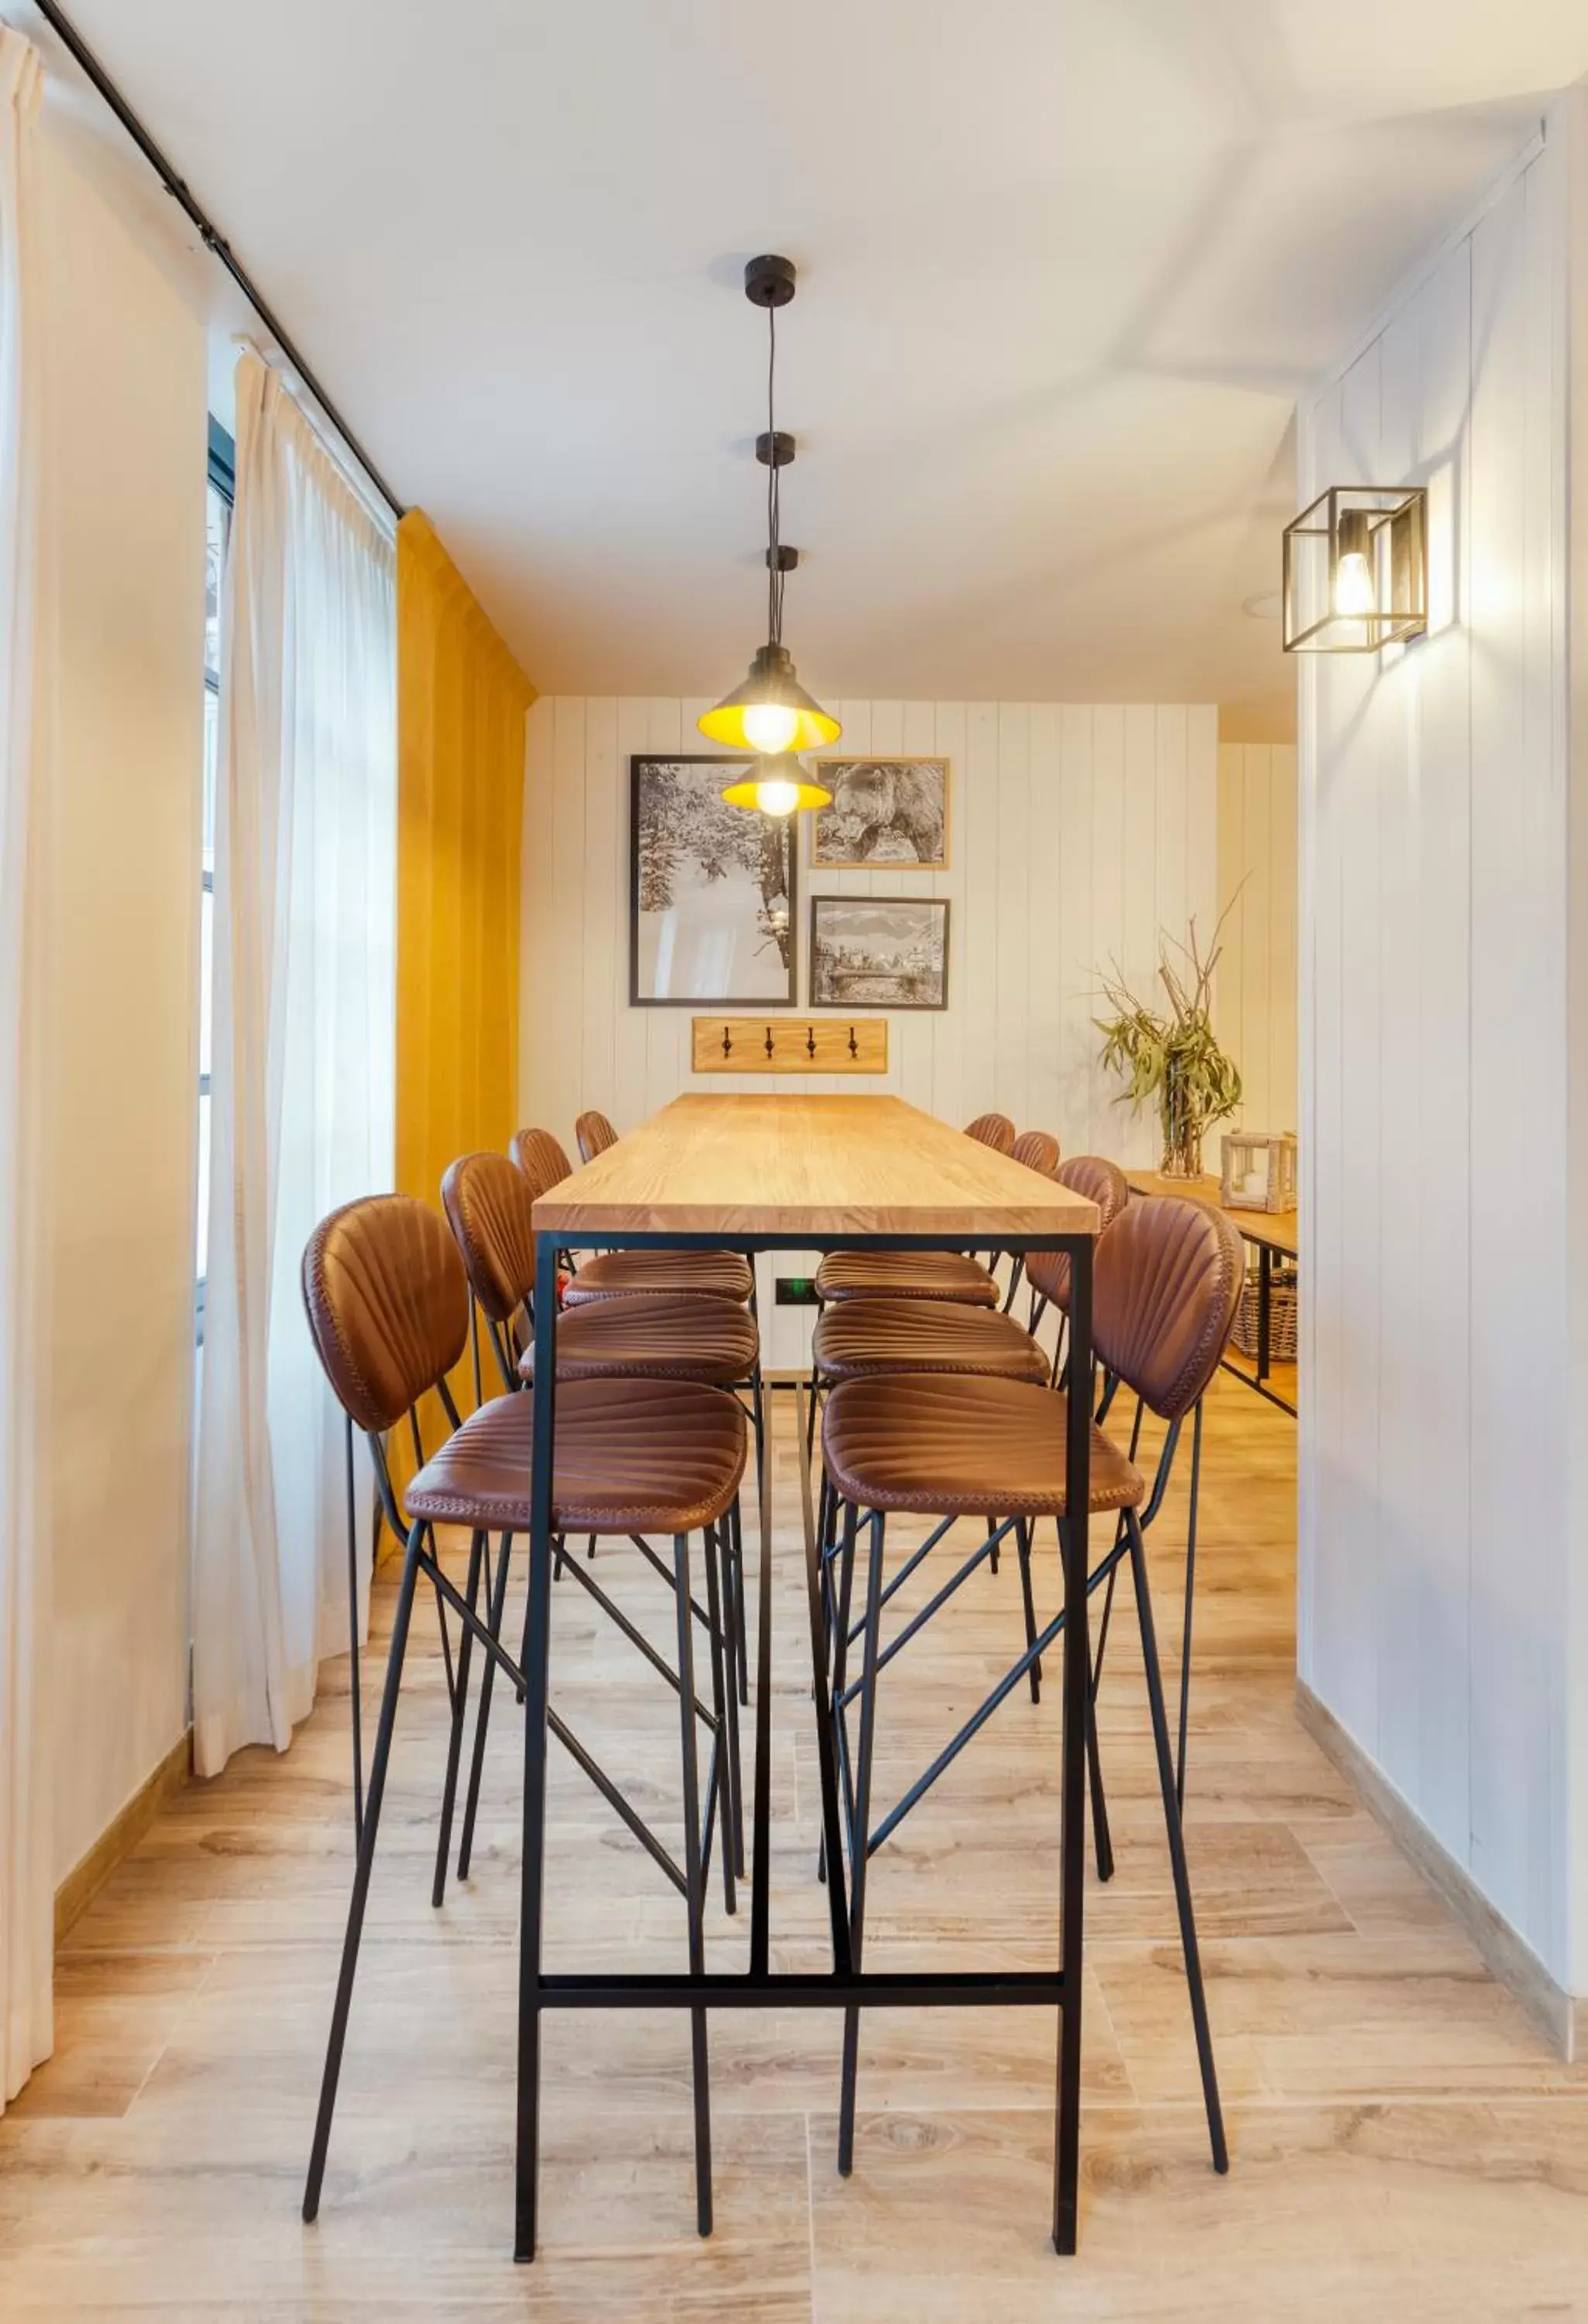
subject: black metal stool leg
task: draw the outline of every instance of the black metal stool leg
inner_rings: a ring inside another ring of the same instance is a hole
[[[679,1666],[686,1885],[688,1932],[688,1961],[691,1977],[704,1975],[704,1887],[699,1814],[688,1536],[674,1536],[678,1663]],[[712,2168],[706,2012],[704,2007],[691,2008],[691,2026],[698,2234],[705,2236],[712,2230]]]
[[[411,1530],[394,1617],[386,1675],[332,2018],[302,2209],[303,2219],[312,2221],[318,2213],[389,1759],[417,1580],[423,1527],[417,1523]]]
[[[1219,2172],[1228,2172],[1228,2156],[1201,1967],[1162,1683],[1150,1600],[1142,1532],[1133,1510],[1126,1516],[1148,1691],[1190,2002],[1214,2168]]]
[[[1188,1693],[1191,1665],[1194,1591],[1202,1440],[1203,1404],[1199,1398],[1194,1412],[1180,1677],[1176,1786],[1177,1803],[1184,1809],[1188,1720]]]
[[[432,1905],[438,1908],[443,1904],[466,1702],[467,1684],[474,1633],[470,1624],[460,1623],[461,1628],[432,1895]],[[487,1536],[478,1529],[472,1534],[466,1597],[471,1614],[476,1611]]]
[[[350,1713],[354,1792],[355,1843],[362,1835],[364,1813],[361,1657],[357,1558],[357,1526],[353,1425],[350,1414],[346,1418],[346,1461],[350,1672]]]
[[[1110,1571],[1105,1590],[1104,1603],[1087,1692],[1086,1714],[1087,1766],[1096,1863],[1099,1878],[1104,1882],[1112,1878],[1115,1868],[1101,1766],[1100,1745],[1096,1707],[1105,1645],[1118,1571],[1117,1563]]]
[[[731,1633],[733,1646],[733,1664],[739,1705],[747,1707],[749,1701],[748,1654],[743,1566],[742,1511],[737,1495],[728,1513],[728,1528],[724,1554],[732,1570],[734,1619]],[[741,1833],[741,1874],[743,1869]]]
[[[485,1655],[481,1693],[457,1864],[457,1877],[461,1880],[468,1877],[481,1784],[495,1667],[495,1656]],[[503,1534],[497,1570],[488,1609],[489,1628],[492,1638],[500,1639],[509,1574],[512,1534]]]
[[[872,1513],[862,1678],[861,1713],[851,1838],[851,1951],[854,1968],[858,1972],[862,1959],[870,1821],[870,1801],[874,1736],[885,1520],[882,1510]],[[857,2082],[859,2009],[851,2006],[845,2015],[837,2169],[843,2176],[852,2173]]]
[[[1015,1536],[1021,1579],[1027,1647],[1034,1646],[1037,1632],[1030,1558],[1030,1522],[1022,1518],[1016,1521]],[[1039,1656],[1032,1661],[1029,1674],[1030,1698],[1033,1703],[1040,1702],[1041,1664]]]
[[[735,1873],[743,1880],[746,1876],[743,1790],[738,1714],[741,1704],[748,1702],[746,1606],[743,1562],[742,1509],[736,1496],[719,1535],[724,1578],[724,1617],[726,1627],[729,1680],[729,1739],[734,1766],[734,1811],[733,1828]],[[736,1674],[742,1683],[736,1687],[733,1682]]]
[[[737,1850],[734,1839],[739,1777],[737,1760],[737,1708],[734,1673],[729,1665],[733,1646],[724,1619],[716,1528],[706,1527],[703,1537],[709,1619],[713,1711],[716,1724],[716,1748],[719,1774],[717,1798],[722,1836],[721,1851],[725,1911],[732,1916],[736,1909],[734,1877]]]
[[[819,1398],[820,1377],[817,1364],[813,1361],[808,1386],[809,1403],[807,1417],[806,1443],[806,1457],[808,1463],[813,1454]]]

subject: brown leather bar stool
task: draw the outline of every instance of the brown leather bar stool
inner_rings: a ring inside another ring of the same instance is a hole
[[[1055,1516],[1064,1536],[1066,1394],[995,1378],[905,1378],[897,1375],[851,1379],[833,1388],[823,1420],[823,1458],[831,1490],[844,1515],[832,1693],[835,1741],[850,1819],[852,1951],[858,1966],[863,1943],[867,1861],[1017,1683],[1039,1673],[1041,1655],[1064,1628],[1063,1610],[1039,1633],[1028,1599],[1028,1647],[919,1779],[872,1828],[871,1795],[878,1676],[991,1553],[991,1536],[886,1646],[881,1637],[886,1517],[893,1511],[974,1517],[1014,1526],[1027,1573],[1029,1531],[1039,1516]],[[1241,1288],[1240,1239],[1224,1214],[1189,1202],[1160,1200],[1135,1204],[1096,1245],[1093,1329],[1098,1357],[1169,1424],[1169,1442],[1150,1490],[1132,1459],[1094,1425],[1089,1508],[1118,1515],[1114,1543],[1088,1577],[1089,1592],[1113,1578],[1126,1558],[1131,1565],[1159,1784],[1214,2167],[1228,2165],[1185,1850],[1179,1794],[1157,1648],[1143,1534],[1161,1507],[1180,1423],[1200,1400],[1226,1341]],[[846,2013],[840,2125],[839,2169],[849,2169],[853,2147],[859,2013]],[[857,1528],[864,1521],[870,1529],[863,1618],[849,1627]],[[859,1699],[859,1742],[852,1766],[845,1713]],[[1101,1798],[1094,1718],[1087,1723],[1095,1806]],[[846,1684],[846,1651],[862,1639],[862,1674]]]
[[[1060,1146],[1057,1138],[1041,1130],[1031,1130],[1019,1134],[1011,1148],[1010,1158],[1049,1178],[1056,1175],[1060,1157]],[[1009,1288],[1003,1302],[1005,1313],[1011,1312],[1023,1270],[1023,1259],[1020,1253],[1011,1254],[1011,1274]],[[996,1267],[998,1253],[989,1255],[988,1266]]]
[[[711,1299],[632,1297],[600,1301],[562,1315],[557,1331],[558,1382],[629,1378],[682,1380],[716,1388],[754,1390],[759,1376],[759,1335],[755,1322],[742,1306]],[[531,1189],[513,1160],[484,1151],[457,1159],[442,1181],[442,1201],[505,1391],[533,1379],[532,1305],[537,1286]],[[735,1680],[747,1683],[742,1542],[736,1500],[725,1517],[722,1542],[728,1653]],[[484,1675],[458,1859],[459,1878],[467,1875],[489,1716],[494,1666],[488,1663]],[[743,1812],[737,1716],[740,1686],[734,1683],[727,1694],[726,1786],[735,1871],[743,1872]],[[489,1628],[499,1637],[512,1537],[504,1534],[489,1599]],[[559,1560],[556,1571],[571,1574],[631,1638],[632,1627],[605,1592],[573,1562]],[[651,1545],[635,1533],[632,1545],[668,1579]]]
[[[1100,1235],[1105,1232],[1124,1211],[1131,1199],[1129,1185],[1122,1171],[1111,1159],[1083,1155],[1057,1164],[1053,1173],[1056,1180],[1096,1204],[1100,1215]],[[1034,1333],[1049,1303],[1067,1316],[1070,1267],[1067,1256],[1057,1251],[1029,1254],[1025,1271],[1032,1293],[1027,1329]]]
[[[744,1416],[734,1398],[716,1389],[678,1380],[570,1380],[557,1397],[552,1531],[672,1534],[678,1667],[647,1652],[679,1695],[685,1861],[682,1868],[553,1709],[548,1726],[686,1899],[690,1973],[704,1969],[704,1907],[712,1835],[719,1818],[718,1762],[723,1724],[695,1694],[690,1540],[701,1533],[713,1637],[723,1637],[714,1536],[738,1490],[747,1452]],[[524,1673],[481,1618],[478,1603],[487,1536],[528,1531],[533,1398],[515,1394],[492,1400],[461,1424],[409,1487],[406,1548],[303,2207],[306,2219],[318,2210],[416,1589],[424,1573],[461,1624],[437,1874],[444,1876],[461,1747],[471,1648],[475,1640],[522,1696]],[[462,1260],[442,1219],[413,1198],[387,1194],[345,1206],[320,1223],[306,1250],[301,1277],[309,1325],[328,1378],[349,1416],[369,1436],[394,1528],[402,1530],[383,1460],[383,1434],[431,1388],[452,1411],[445,1380],[466,1345],[469,1294]],[[709,2098],[706,2013],[692,2013],[698,2227],[709,2231],[711,2208]],[[433,1544],[435,1525],[463,1526],[472,1535],[466,1589],[461,1593],[443,1572]],[[702,1814],[696,1727],[704,1720],[714,1739]]]
[[[1059,1141],[1048,1132],[1037,1129],[1020,1133],[1011,1147],[1010,1157],[1034,1170],[1051,1177],[1057,1170],[1060,1157]]]
[[[618,1142],[618,1134],[609,1119],[596,1109],[579,1113],[575,1125],[576,1138],[582,1161],[586,1164]]]
[[[992,1148],[1002,1154],[1008,1155],[1012,1152],[1016,1135],[1014,1124],[1009,1118],[996,1111],[989,1111],[976,1117],[965,1126],[965,1134]]]

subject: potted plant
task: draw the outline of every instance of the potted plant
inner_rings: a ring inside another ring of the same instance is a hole
[[[1094,1019],[1104,1038],[1103,1065],[1129,1077],[1119,1102],[1129,1102],[1138,1114],[1149,1099],[1157,1096],[1162,1127],[1162,1174],[1172,1177],[1196,1177],[1203,1170],[1202,1144],[1208,1128],[1233,1114],[1242,1096],[1240,1072],[1217,1042],[1211,1017],[1211,980],[1220,954],[1220,920],[1205,960],[1199,951],[1194,918],[1184,944],[1160,934],[1158,976],[1168,1001],[1167,1010],[1149,1006],[1132,991],[1115,962],[1100,973],[1103,996],[1112,1013]]]

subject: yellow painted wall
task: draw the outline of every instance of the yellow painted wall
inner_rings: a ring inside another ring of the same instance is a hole
[[[516,1124],[521,847],[526,714],[535,692],[422,512],[411,510],[397,530],[399,816],[396,1044],[396,1188],[439,1205],[441,1176],[452,1159],[471,1150],[505,1148]],[[454,1383],[463,1410],[474,1401],[466,1362]],[[424,1429],[428,1449],[441,1432],[433,1416]],[[395,1466],[407,1468],[394,1436]]]

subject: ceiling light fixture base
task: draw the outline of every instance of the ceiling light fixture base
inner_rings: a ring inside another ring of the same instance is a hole
[[[752,303],[762,308],[780,308],[792,301],[796,288],[796,268],[786,257],[775,254],[764,254],[747,261],[744,272],[745,294]]]
[[[799,549],[790,545],[780,543],[775,552],[771,547],[763,553],[768,568],[786,573],[798,568],[800,554]]]
[[[759,464],[764,466],[775,466],[780,468],[792,464],[796,457],[797,449],[795,438],[789,431],[777,430],[775,434],[762,430],[755,439],[755,456]]]

